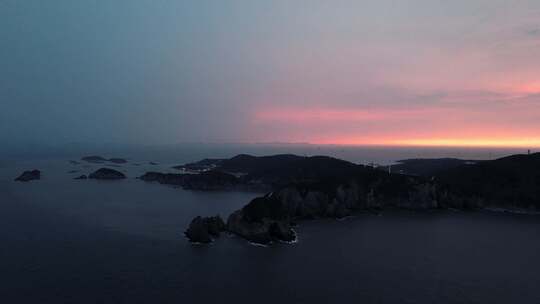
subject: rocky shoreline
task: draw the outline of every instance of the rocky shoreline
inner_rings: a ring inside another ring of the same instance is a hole
[[[526,157],[520,156],[457,166],[453,164],[451,168],[441,172],[429,172],[436,175],[430,177],[395,174],[330,158],[298,158],[291,164],[279,166],[275,159],[263,159],[263,164],[256,162],[261,160],[242,156],[249,164],[235,161],[237,166],[249,171],[237,180],[241,183],[258,182],[274,190],[265,195],[256,198],[244,207],[230,215],[223,230],[258,244],[268,244],[276,241],[289,242],[298,239],[292,227],[301,220],[324,218],[344,218],[359,212],[376,211],[392,208],[412,210],[438,210],[445,209],[468,210],[526,210],[530,212],[538,212],[540,203],[540,188],[533,186],[531,179],[540,182],[536,169],[540,169],[540,153]],[[191,241],[206,243],[208,239],[199,239],[195,233],[188,237]],[[514,168],[518,165],[529,169],[516,175]],[[277,171],[264,166],[269,162],[279,167]],[[291,156],[283,156],[285,164],[293,159]],[[218,168],[227,164],[227,160],[220,160]],[[506,199],[506,193],[511,195],[512,200]],[[510,178],[514,183],[503,183]]]
[[[390,207],[420,210],[443,208],[438,200],[435,188],[430,184],[419,184],[415,187],[411,185],[411,189],[415,190],[395,194],[384,192],[384,189],[377,186],[365,187],[356,182],[350,182],[349,184],[336,186],[333,190],[321,190],[318,185],[292,185],[277,191],[271,192],[261,197],[256,198],[240,210],[234,212],[228,217],[225,230],[233,234],[241,237],[251,242],[261,244],[269,244],[276,241],[290,243],[298,238],[293,228],[298,221],[323,218],[332,218],[341,219],[363,211],[377,211]],[[196,242],[205,242],[195,238],[189,239]]]

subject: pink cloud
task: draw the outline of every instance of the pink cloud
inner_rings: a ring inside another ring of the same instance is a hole
[[[273,107],[264,107],[254,112],[251,121],[253,137],[295,142],[309,142],[323,144],[384,144],[407,145],[472,145],[485,146],[492,145],[509,146],[513,145],[526,146],[540,146],[540,136],[537,131],[540,127],[540,107],[531,105],[540,101],[540,96],[532,95],[523,98],[515,98],[510,102],[503,98],[497,102],[461,103],[446,105],[436,104],[423,107],[402,108],[382,107],[374,108],[352,107],[347,108],[324,106],[303,107],[297,106]]]
[[[254,117],[254,121],[258,123],[270,123],[274,122],[295,123],[308,123],[335,122],[345,123],[346,122],[362,122],[388,120],[403,119],[413,119],[417,117],[434,114],[438,110],[430,109],[417,109],[411,110],[403,109],[399,110],[377,109],[370,110],[350,109],[314,108],[305,108],[285,107],[283,108],[271,108],[262,110],[255,113]]]

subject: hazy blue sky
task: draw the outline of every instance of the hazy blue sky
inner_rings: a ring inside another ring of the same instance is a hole
[[[86,142],[161,143],[191,141],[306,141],[322,143],[429,143],[452,144],[460,143],[540,145],[540,0],[500,0],[322,1],[264,1],[246,0],[208,1],[106,0],[86,1],[64,0],[0,0],[0,139],[3,143],[20,142],[49,143]]]

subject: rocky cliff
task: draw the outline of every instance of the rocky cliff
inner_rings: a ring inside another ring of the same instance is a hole
[[[261,158],[242,155],[229,160],[221,160],[217,169],[234,171],[243,170],[244,174],[236,180],[237,184],[259,183],[269,186],[273,191],[252,201],[244,207],[230,215],[227,221],[226,230],[253,242],[266,244],[276,240],[290,242],[296,240],[296,235],[292,227],[295,222],[306,219],[321,218],[343,218],[356,212],[394,208],[419,210],[452,208],[466,210],[473,210],[487,207],[540,209],[540,154],[515,156],[492,161],[484,161],[473,164],[468,163],[454,164],[430,177],[414,176],[396,174],[327,157],[302,157],[286,155]]]
[[[295,222],[306,219],[325,218],[342,218],[359,211],[377,210],[390,207],[413,209],[430,209],[439,207],[439,195],[436,185],[430,182],[421,182],[415,179],[406,177],[399,177],[395,178],[389,176],[368,182],[353,179],[346,183],[324,186],[317,184],[291,185],[280,190],[255,199],[239,211],[234,212],[228,219],[227,226],[228,231],[253,242],[266,244],[273,241],[283,241],[290,242],[296,240],[296,234],[291,227]]]

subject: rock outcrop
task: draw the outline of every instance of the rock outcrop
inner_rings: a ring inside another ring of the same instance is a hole
[[[30,171],[24,171],[20,176],[15,179],[15,181],[26,182],[34,180],[39,180],[41,177],[41,172],[38,170],[32,170]]]
[[[212,217],[201,217],[199,216],[193,219],[188,228],[185,232],[185,236],[192,242],[197,243],[208,243],[212,242],[212,239],[219,237],[222,232],[226,231],[226,226],[220,215]]]
[[[84,180],[88,178],[86,175],[82,175],[77,177],[73,178],[76,180]]]
[[[243,208],[230,215],[227,221],[227,230],[232,233],[255,243],[266,244],[277,241],[292,242],[296,240],[296,233],[292,228],[294,223],[300,220],[322,218],[342,218],[360,211],[379,210],[385,208],[428,209],[439,208],[439,199],[447,199],[441,195],[437,187],[433,182],[401,175],[392,176],[378,171],[371,175],[364,175],[352,176],[345,180],[328,180],[324,179],[313,181],[293,184],[253,200]]]
[[[333,188],[326,188],[319,185],[292,185],[283,189],[252,200],[247,206],[231,214],[227,222],[227,228],[230,232],[240,236],[252,242],[266,244],[275,241],[281,241],[290,242],[296,240],[296,236],[291,224],[299,220],[321,218],[342,218],[362,210],[370,210],[391,207],[413,209],[429,209],[438,207],[436,188],[431,183],[415,184],[411,181],[406,190],[400,191],[396,189],[389,191],[383,182],[375,182],[364,185],[357,181],[350,181],[349,183],[337,185]],[[396,182],[396,186],[400,184]]]
[[[89,179],[108,180],[114,180],[125,179],[126,177],[123,173],[113,169],[106,168],[102,168],[92,173],[88,176]]]
[[[227,225],[227,230],[234,234],[239,236],[251,242],[259,244],[268,244],[274,241],[292,242],[296,240],[296,234],[292,228],[290,220],[279,220],[264,218],[259,221],[255,221],[247,220],[244,213],[241,211],[237,211],[228,218]]]

